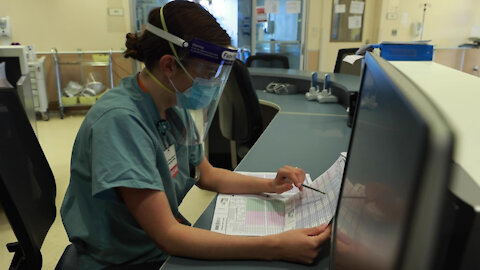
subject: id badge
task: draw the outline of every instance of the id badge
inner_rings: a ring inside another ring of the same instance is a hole
[[[175,177],[178,173],[179,172],[178,167],[176,153],[174,144],[171,145],[171,146],[167,148],[164,152],[165,157],[167,161],[169,170],[172,178],[176,178]]]

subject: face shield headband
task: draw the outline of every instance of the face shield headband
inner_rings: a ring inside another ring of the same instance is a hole
[[[146,30],[169,42],[170,47],[178,64],[192,81],[192,86],[182,92],[176,89],[174,84],[171,80],[170,82],[175,91],[177,106],[172,111],[177,112],[176,123],[172,127],[177,130],[171,131],[175,136],[178,143],[189,145],[201,144],[205,139],[212,120],[214,116],[220,98],[230,73],[233,62],[236,57],[237,50],[223,47],[195,38],[188,42],[176,36],[169,33],[164,19],[162,6],[160,13],[162,26],[165,30],[159,28],[149,23],[146,24]],[[189,72],[180,59],[174,46],[174,44],[188,51],[186,61]],[[167,120],[171,121],[174,117],[170,115]],[[183,124],[179,125],[179,118]]]

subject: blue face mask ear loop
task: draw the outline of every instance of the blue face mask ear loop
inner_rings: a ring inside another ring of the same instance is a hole
[[[194,79],[187,70],[184,66],[179,59],[177,52],[172,43],[173,42],[168,41],[171,49],[178,64],[179,64],[182,69],[192,81],[193,83]],[[168,33],[168,28],[167,28],[163,12],[163,5],[160,9],[160,16],[162,25],[165,31]]]

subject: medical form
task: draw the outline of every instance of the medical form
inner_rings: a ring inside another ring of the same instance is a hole
[[[333,165],[313,181],[308,174],[304,183],[325,192],[324,194],[305,188],[301,192],[296,188],[282,194],[246,195],[236,195],[218,194],[211,230],[216,232],[233,235],[240,235],[259,236],[280,233],[288,230],[318,226],[324,223],[329,223],[335,214],[345,164],[346,154],[342,153]],[[274,178],[277,173],[264,173],[238,172],[245,174],[265,178]]]

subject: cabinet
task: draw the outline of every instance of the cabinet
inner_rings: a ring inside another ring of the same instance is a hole
[[[59,52],[54,47],[51,51],[54,61],[56,80],[58,98],[58,102],[60,114],[60,118],[63,119],[64,117],[64,111],[65,107],[88,106],[92,104],[84,104],[75,102],[73,103],[64,104],[62,97],[63,97],[62,89],[61,66],[78,66],[79,70],[80,80],[80,85],[81,83],[84,87],[86,83],[86,78],[84,70],[85,67],[105,67],[106,77],[109,82],[110,88],[113,88],[113,67],[112,60],[113,50],[105,51],[86,51],[64,52]],[[104,61],[98,61],[86,60],[84,56],[88,54],[88,55],[103,54],[108,55],[108,60]],[[61,58],[62,55],[77,55],[76,60],[72,61],[62,61]]]

